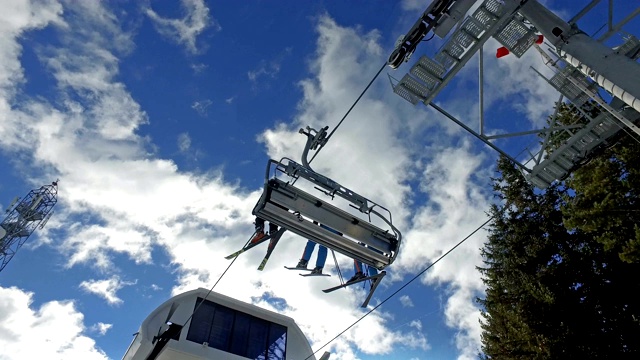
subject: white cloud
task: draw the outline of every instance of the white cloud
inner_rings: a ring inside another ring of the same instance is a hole
[[[97,3],[75,11],[106,16],[92,16],[92,27],[78,27],[79,18],[69,18],[63,46],[46,50],[39,55],[58,83],[60,102],[46,102],[34,97],[12,107],[22,75],[18,38],[21,31],[47,23],[33,20],[2,40],[10,47],[0,47],[0,68],[11,71],[0,71],[0,119],[0,148],[33,157],[35,163],[64,179],[64,206],[60,207],[57,229],[64,234],[51,243],[68,259],[67,267],[86,263],[102,271],[117,272],[113,254],[125,255],[134,263],[152,263],[152,248],[162,247],[178,271],[174,293],[200,286],[209,288],[229,264],[221,258],[244,244],[252,230],[250,213],[261,191],[227,181],[219,170],[200,175],[179,171],[173,161],[153,156],[147,139],[136,133],[142,124],[151,121],[118,79],[118,56],[127,46],[114,46],[108,41],[114,33],[126,45],[127,34],[118,31],[114,16]],[[481,164],[485,158],[464,141],[450,150],[437,126],[423,120],[430,113],[409,106],[379,81],[362,100],[312,165],[315,169],[389,208],[405,236],[402,251],[385,284],[424,267],[482,222],[489,198],[479,190],[474,178],[489,179]],[[311,77],[299,82],[304,94],[294,121],[266,131],[258,137],[273,158],[300,156],[305,138],[296,133],[301,126],[335,126],[386,55],[379,44],[381,34],[342,27],[326,16],[319,18],[317,50],[310,62]],[[324,296],[320,289],[335,285],[335,277],[310,280],[282,271],[282,265],[291,265],[305,242],[287,233],[264,272],[254,271],[264,252],[264,245],[242,255],[215,290],[242,300],[261,299],[264,294],[285,298],[288,306],[284,313],[296,319],[316,348],[357,320],[363,314],[358,307],[365,293],[351,288]],[[481,236],[476,236],[432,269],[423,279],[425,285],[443,284],[449,293],[445,308],[446,323],[457,331],[456,343],[465,358],[479,344],[478,315],[472,300],[483,287],[474,266],[478,264]],[[427,338],[419,331],[394,331],[386,326],[394,314],[382,307],[331,345],[332,358],[356,359],[356,350],[372,354],[390,354],[398,345],[428,350]],[[195,40],[208,20],[208,11],[201,2],[184,3],[193,13],[182,20],[165,20],[149,9],[148,13],[162,31],[195,52]],[[85,281],[83,287],[116,305],[120,300],[115,292],[124,285],[116,276],[109,279]],[[98,220],[89,224],[76,220],[79,215],[89,215]],[[384,295],[385,285],[379,288],[373,303]],[[273,308],[266,300],[256,300],[257,305]],[[350,260],[340,257],[341,266],[351,267]],[[410,189],[409,182],[420,183],[420,189]],[[195,21],[197,11],[205,21]]]
[[[477,354],[481,351],[480,344],[480,337],[482,330],[479,323],[480,315],[480,310],[470,300],[481,294],[477,289],[456,287],[458,288],[452,288],[453,295],[448,298],[445,310],[445,315],[448,326],[463,330],[456,335],[455,342],[457,347],[460,351],[458,359],[477,359]]]
[[[413,109],[385,88],[382,95],[374,88],[358,105],[313,164],[315,169],[381,203],[390,209],[404,234],[404,242],[398,259],[390,269],[391,280],[400,280],[404,274],[417,272],[436,259],[486,220],[484,213],[491,198],[484,190],[492,172],[482,167],[485,156],[473,149],[465,136],[450,149],[448,142],[457,138],[444,136],[439,129],[428,128],[420,123],[412,127],[414,134],[405,133],[404,123],[413,119],[423,119],[430,113],[421,108]],[[376,70],[378,61],[358,61],[369,56],[377,58],[382,56],[375,33],[370,33],[356,40],[354,30],[341,28],[328,18],[322,18],[319,27],[318,59],[310,63],[316,77],[302,82],[304,96],[296,122],[291,126],[281,125],[275,129],[266,131],[263,137],[272,158],[299,153],[304,137],[295,138],[296,129],[307,125],[317,128],[327,124],[335,124]],[[448,325],[456,330],[456,343],[463,358],[472,351],[475,357],[479,348],[478,314],[474,304],[476,295],[480,295],[484,287],[474,266],[481,264],[478,250],[484,238],[480,235],[474,237],[428,272],[424,279],[425,285],[444,284],[450,294],[444,314]],[[421,185],[410,193],[406,185],[409,180],[417,182]],[[411,203],[415,207],[412,218],[407,211]],[[461,131],[447,131],[454,136]],[[442,120],[434,114],[431,119]],[[476,183],[477,178],[487,182]],[[467,102],[463,108],[473,106]]]
[[[225,98],[225,102],[228,104],[230,104],[234,101],[235,97],[230,97],[226,99]]]
[[[364,97],[312,165],[318,171],[390,209],[399,226],[403,225],[408,213],[405,204],[409,190],[405,183],[405,174],[410,173],[411,161],[407,149],[395,138],[404,131],[397,114],[414,113],[414,109],[398,111],[385,102],[395,100],[387,87],[371,89],[371,95]],[[279,158],[286,155],[296,157],[301,153],[305,138],[297,133],[299,129],[308,125],[317,129],[325,125],[334,126],[377,70],[380,62],[371,60],[382,57],[382,50],[378,44],[379,34],[375,31],[363,34],[356,30],[339,26],[330,17],[320,17],[317,29],[319,36],[316,57],[310,64],[313,77],[300,82],[304,96],[299,105],[299,112],[293,124],[288,125],[282,124],[263,133],[261,139],[267,147],[271,158]],[[391,354],[396,347],[404,344],[426,350],[429,346],[423,334],[415,331],[403,332],[390,330],[385,325],[384,319],[392,314],[385,312],[372,313],[352,331],[340,338],[332,345],[337,358],[352,358],[352,351],[346,346],[353,346],[368,354]],[[334,314],[332,323],[326,323],[315,314],[296,312],[291,315],[302,323],[315,324],[316,329],[310,330],[311,340],[315,343],[328,338],[337,333],[354,321],[353,308],[365,295],[363,291],[336,292],[315,301],[317,309],[327,308]],[[290,294],[287,300],[294,309],[300,306],[297,296]],[[351,268],[351,262],[345,258],[340,265]],[[383,99],[379,100],[381,90]]]
[[[194,54],[198,53],[199,51],[196,45],[196,39],[207,27],[211,27],[218,32],[222,29],[215,19],[211,18],[209,14],[209,9],[205,4],[203,0],[182,0],[183,7],[187,13],[182,19],[171,19],[162,17],[150,8],[146,9],[146,13],[153,21],[156,28],[159,33],[179,44],[185,46],[187,50]]]
[[[429,0],[403,0],[401,3],[402,9],[406,11],[421,11],[416,13],[416,20],[427,7],[429,5],[431,1]]]
[[[2,351],[0,358],[5,360],[40,359],[85,359],[89,360],[98,359],[107,360],[107,356],[101,349],[97,348],[94,340],[83,335],[85,328],[83,324],[84,317],[76,308],[74,303],[70,301],[50,301],[43,304],[38,309],[32,308],[33,294],[14,287],[8,288],[0,287],[0,347]]]
[[[274,79],[279,72],[280,70],[280,64],[276,63],[272,63],[267,65],[266,62],[261,62],[257,69],[253,70],[247,72],[247,76],[250,81],[255,82],[257,81],[259,77],[266,76]]]
[[[414,305],[411,299],[408,295],[401,295],[399,299],[403,307],[414,307]]]
[[[422,331],[422,322],[419,320],[414,320],[410,322],[409,326],[414,328],[420,331],[421,329]]]
[[[205,71],[208,67],[208,65],[203,63],[198,63],[196,64],[192,64],[191,67],[195,74],[199,74]]]
[[[192,104],[192,109],[196,110],[200,116],[206,117],[207,115],[207,108],[211,106],[213,102],[208,99],[204,99],[206,100],[196,101]]]
[[[522,131],[532,128],[540,128],[545,124],[544,120],[553,110],[553,104],[558,99],[560,94],[530,68],[534,67],[547,77],[551,77],[553,73],[544,63],[539,53],[532,47],[520,58],[511,55],[498,59],[494,58],[496,49],[501,46],[497,41],[491,39],[484,45],[485,63],[484,73],[485,79],[485,110],[490,111],[492,106],[500,106],[499,101],[505,102],[515,110],[525,115],[529,121],[529,128],[522,128]],[[477,62],[472,62],[472,70],[477,71]],[[492,79],[501,79],[497,81],[489,81]],[[477,113],[477,107],[473,110]],[[523,127],[528,124],[522,124]]]
[[[51,24],[56,24],[64,28],[64,22],[61,17],[63,7],[56,1],[31,2],[17,0],[2,4],[4,9],[0,13],[0,33],[4,34],[0,38],[0,113],[4,114],[11,109],[10,99],[15,95],[17,86],[24,81],[24,73],[19,60],[22,53],[22,47],[18,41],[26,32],[45,27]],[[21,135],[5,140],[9,145],[16,144],[23,144],[28,136]],[[3,125],[0,129],[0,137],[14,136],[14,134],[6,131]],[[1,119],[5,122],[3,115]]]
[[[96,332],[100,335],[106,335],[107,331],[113,327],[113,324],[108,324],[100,322],[97,323],[91,327],[91,331],[92,330]]]
[[[178,147],[181,152],[185,152],[189,150],[191,146],[191,139],[188,133],[182,133],[178,135],[177,144],[178,142]]]
[[[56,1],[49,1],[35,2],[16,0],[4,2],[3,6],[4,10],[0,14],[0,31],[3,35],[0,39],[0,89],[5,92],[15,84],[23,81],[23,73],[18,59],[22,51],[22,46],[15,40],[22,36],[25,32],[47,26],[52,23],[63,26],[64,24],[60,16],[62,13],[62,6]]]
[[[434,261],[487,220],[485,212],[490,199],[479,187],[472,182],[472,177],[477,176],[482,179],[489,179],[490,172],[479,169],[483,156],[469,153],[468,145],[464,145],[457,149],[449,149],[439,152],[425,168],[421,183],[421,190],[428,195],[430,201],[425,205],[417,209],[413,218],[413,227],[406,234],[406,243],[397,265],[413,272],[418,271]],[[475,357],[480,349],[479,314],[473,300],[484,291],[484,286],[475,267],[482,264],[479,250],[485,238],[485,234],[481,233],[472,237],[428,271],[422,279],[425,284],[446,284],[449,297],[446,303],[445,318],[448,325],[458,330],[456,337],[456,344],[461,352],[461,358]]]
[[[79,287],[88,292],[96,295],[106,300],[109,305],[121,305],[124,301],[117,296],[117,291],[121,289],[125,286],[135,285],[137,282],[130,282],[122,281],[119,276],[112,276],[111,278],[102,280],[94,280],[82,281],[79,286]]]
[[[259,64],[256,69],[247,72],[248,79],[253,83],[254,87],[256,86],[259,79],[263,77],[267,77],[272,79],[276,78],[281,69],[281,65],[285,58],[289,56],[292,51],[291,47],[286,48],[276,56],[276,58],[270,61],[261,60]]]
[[[238,185],[226,182],[219,171],[202,174],[179,173],[173,161],[155,158],[147,152],[148,140],[136,134],[138,127],[148,119],[123,85],[114,79],[118,71],[117,58],[105,39],[99,39],[102,23],[98,21],[90,28],[93,32],[81,33],[71,21],[65,45],[73,46],[90,37],[98,40],[96,46],[52,48],[40,56],[58,83],[59,96],[63,99],[58,106],[33,98],[14,107],[3,109],[2,117],[12,121],[0,123],[2,131],[29,138],[15,147],[8,143],[10,136],[0,140],[3,149],[32,156],[35,162],[66,179],[60,196],[65,202],[58,210],[60,221],[56,229],[62,234],[50,245],[57,247],[67,261],[68,268],[84,263],[104,272],[117,272],[118,268],[113,261],[113,254],[123,254],[136,263],[150,263],[153,246],[163,247],[177,271],[180,288],[191,289],[197,284],[208,287],[222,272],[228,263],[220,258],[243,244],[251,232],[251,210],[260,192],[243,189]],[[273,258],[269,269],[257,275],[254,268],[262,254],[256,250],[243,255],[216,290],[246,301],[270,291],[279,296],[286,298],[292,309],[289,314],[297,318],[315,343],[326,340],[328,334],[336,333],[360,316],[358,306],[364,294],[351,292],[339,295],[339,299],[320,296],[310,300],[309,294],[318,294],[323,282],[310,282],[295,275],[295,288],[289,282],[275,281],[282,278],[281,265],[289,260],[283,256],[279,259]],[[354,354],[349,344],[361,343],[371,352],[388,353],[397,343],[426,348],[426,339],[420,334],[385,331],[383,312],[369,317],[362,325],[376,329],[372,332],[355,329],[339,346],[344,354]],[[122,282],[116,278],[104,280],[91,280],[84,282],[83,288],[98,294],[115,305],[120,301],[116,291]],[[343,315],[340,322],[330,322],[318,317],[317,308]],[[281,254],[297,252],[303,243],[298,240],[280,246]],[[110,104],[111,110],[128,116],[104,116],[104,104]],[[74,220],[78,215],[89,216],[98,220],[88,223]]]

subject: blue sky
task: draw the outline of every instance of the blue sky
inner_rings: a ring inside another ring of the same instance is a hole
[[[0,15],[0,195],[0,208],[4,209],[14,197],[59,178],[59,203],[46,228],[33,235],[0,275],[0,359],[120,359],[144,317],[170,296],[199,286],[209,289],[228,265],[223,257],[241,247],[253,231],[251,211],[260,193],[266,160],[286,156],[299,159],[305,138],[296,131],[305,126],[333,128],[390,53],[397,37],[412,25],[429,1],[206,2],[201,0],[127,2],[23,1],[10,0]],[[387,68],[313,164],[315,169],[390,209],[405,238],[403,249],[371,302],[374,306],[485,221],[492,198],[490,183],[496,155],[457,127],[425,106],[414,107],[393,93],[385,74],[400,78],[411,68],[406,64],[396,71]],[[329,347],[334,359],[471,359],[478,353],[480,331],[475,296],[481,296],[484,287],[474,266],[482,265],[479,250],[487,234],[481,232]],[[260,248],[242,255],[214,290],[294,317],[316,349],[364,314],[359,305],[365,294],[357,288],[325,295],[320,290],[335,285],[338,277],[305,279],[281,267],[295,264],[306,241],[287,233],[263,273],[255,270],[265,251]],[[485,112],[491,132],[539,128],[559,95],[528,68],[533,66],[548,74],[539,57],[531,52],[522,57],[493,58],[498,43],[492,40],[485,45]],[[435,101],[472,126],[477,126],[477,62],[474,58]],[[578,25],[590,34],[606,22],[606,1]],[[545,1],[548,6],[568,20],[586,1]],[[433,55],[442,43],[438,38],[420,45],[414,56]],[[515,154],[535,139],[529,138],[498,142]],[[614,20],[619,20],[635,7],[627,1],[615,1]],[[350,259],[338,257],[342,270],[351,275]],[[637,35],[637,19],[625,28]],[[325,269],[331,272],[331,257]]]

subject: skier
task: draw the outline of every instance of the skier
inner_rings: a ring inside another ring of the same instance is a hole
[[[354,276],[347,281],[347,284],[350,283],[354,282],[358,280],[363,279],[367,277],[373,277],[377,275],[378,275],[378,271],[375,267],[368,265],[367,267],[368,273],[366,276],[363,270],[363,266],[362,262],[359,261],[354,259]]]
[[[264,232],[265,220],[259,217],[256,217],[254,222],[255,226],[255,234],[251,240],[251,243],[255,243],[258,242],[266,236],[267,234]],[[269,231],[268,235],[273,235],[278,231],[279,227],[275,224],[269,222]]]
[[[311,240],[308,240],[306,244],[301,258],[295,268],[291,269],[300,269],[302,270],[307,269],[307,265],[310,259],[314,249],[317,244]],[[328,250],[325,246],[319,244],[319,247],[316,261],[316,265],[312,271],[310,275],[322,275],[323,268],[325,264]],[[342,236],[343,234],[323,224],[319,224],[322,228],[327,230],[338,235]],[[314,221],[314,224],[318,225],[318,222]]]

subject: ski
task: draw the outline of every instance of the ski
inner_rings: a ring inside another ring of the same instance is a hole
[[[250,243],[241,249],[225,257],[225,259],[229,260],[234,258],[238,256],[244,252],[270,239],[271,239],[271,235],[267,235],[255,243]]]
[[[257,270],[262,271],[265,267],[273,250],[277,244],[278,240],[279,242],[279,237],[271,240],[269,244],[267,252],[257,269]]]
[[[328,274],[318,274],[310,273],[308,274],[298,274],[301,276],[305,277],[322,276],[330,277],[332,275]]]
[[[307,271],[311,271],[313,270],[305,267],[304,268],[300,267],[290,267],[284,266],[285,269],[292,270]]]
[[[372,280],[373,281],[368,295],[365,300],[361,306],[362,308],[366,308],[373,295],[374,292],[384,276],[386,275],[386,271],[382,271],[379,275]]]
[[[385,276],[387,272],[383,271],[375,276],[365,277],[352,282],[348,282],[334,287],[322,290],[325,293],[329,293],[339,289],[342,288],[349,286],[368,280],[374,280]]]
[[[243,248],[225,257],[225,259],[229,260],[234,258],[238,256],[246,250],[247,249]]]
[[[270,236],[271,240],[268,247],[267,252],[265,256],[257,269],[257,270],[262,271],[266,265],[267,261],[268,261],[271,254],[275,248],[282,235],[286,230],[287,229],[281,228],[272,236]]]
[[[324,293],[328,293],[332,292],[341,288],[345,288],[348,286],[362,282],[373,278],[371,277],[365,277],[355,281],[349,282],[330,288],[322,290]]]
[[[265,267],[268,260],[270,254],[264,257],[257,269],[257,270],[262,271],[263,271],[264,267]]]

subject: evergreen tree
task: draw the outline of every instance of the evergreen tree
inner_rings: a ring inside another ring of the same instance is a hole
[[[501,158],[497,164],[502,176],[494,180],[494,188],[503,205],[494,205],[491,210],[494,220],[491,228],[489,240],[482,252],[485,259],[485,267],[479,269],[487,286],[486,298],[478,301],[483,307],[483,350],[486,358],[515,359],[541,359],[550,358],[556,348],[555,344],[568,331],[556,304],[560,301],[558,287],[566,287],[567,279],[556,275],[564,267],[562,257],[567,248],[571,249],[572,235],[566,232],[562,224],[562,214],[559,208],[560,195],[555,187],[542,194],[536,194],[518,170],[505,158]]]
[[[628,136],[583,167],[567,180],[567,185],[575,190],[575,194],[566,194],[566,205],[563,210],[567,228],[581,230],[587,236],[593,236],[596,240],[604,245],[606,251],[615,251],[623,261],[631,263],[640,261],[640,228],[638,224],[640,218],[640,146],[636,137]]]
[[[637,214],[639,187],[637,172],[632,165],[638,163],[638,149],[629,150],[629,143],[621,143],[594,161],[576,172],[567,183],[572,189],[557,184],[542,192],[535,191],[518,170],[504,157],[498,161],[499,178],[494,179],[494,189],[502,204],[492,206],[491,213],[494,217],[488,241],[482,250],[485,266],[479,269],[487,286],[486,297],[477,301],[483,306],[482,359],[557,359],[630,358],[638,355],[640,344],[639,304],[636,295],[640,282],[635,276],[640,268],[637,258],[638,241]]]

